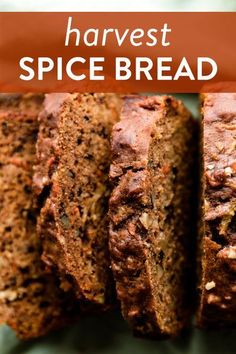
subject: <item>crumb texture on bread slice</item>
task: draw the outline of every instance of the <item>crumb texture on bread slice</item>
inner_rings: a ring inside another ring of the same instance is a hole
[[[194,187],[197,143],[196,138],[197,126],[190,114],[184,107],[182,103],[169,96],[139,97],[125,97],[121,117],[121,121],[114,126],[112,136],[112,163],[110,171],[110,176],[114,186],[110,201],[109,213],[111,221],[110,226],[110,248],[113,272],[115,277],[118,297],[121,302],[122,312],[136,334],[153,337],[175,336],[189,323],[193,286],[193,276],[194,260],[193,251],[195,240],[194,233],[196,205],[194,198]]]
[[[114,94],[74,93],[76,94],[51,94],[47,95],[44,106],[44,110],[40,116],[40,128],[37,146],[38,163],[34,177],[35,189],[42,208],[38,224],[38,230],[43,243],[43,259],[49,268],[57,271],[61,279],[61,286],[65,291],[72,286],[75,290],[77,297],[92,304],[100,306],[107,305],[111,300],[112,294],[112,283],[108,250],[108,220],[107,215],[110,190],[108,179],[110,160],[110,135],[113,124],[118,120],[120,101],[119,97]]]
[[[202,95],[202,122],[203,126],[202,143],[203,156],[202,165],[202,181],[203,185],[202,194],[202,224],[200,228],[200,244],[202,255],[200,280],[201,282],[199,290],[200,296],[200,304],[198,314],[198,326],[203,327],[221,328],[236,326],[236,198],[236,93],[210,93]]]
[[[61,326],[69,313],[73,313],[71,303],[64,303],[65,298],[58,286],[58,281],[45,273],[43,263],[41,259],[41,244],[36,234],[36,221],[37,213],[32,192],[32,184],[33,166],[36,156],[35,146],[38,132],[37,116],[40,110],[43,99],[42,95],[27,95],[0,94],[0,209],[0,319],[1,323],[6,323],[12,327],[20,338],[25,339],[41,336],[56,328]]]

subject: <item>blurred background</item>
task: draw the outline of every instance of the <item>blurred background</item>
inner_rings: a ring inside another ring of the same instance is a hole
[[[130,1],[124,0],[38,0],[40,1],[32,0],[0,0],[0,11],[231,11],[236,10],[236,0],[128,0]]]
[[[81,318],[78,324],[54,333],[47,337],[25,343],[21,342],[17,340],[14,333],[6,326],[0,326],[0,354],[236,354],[236,331],[206,332],[202,332],[196,329],[192,330],[175,340],[159,342],[142,340],[133,337],[118,311],[102,315],[85,318]],[[236,0],[132,0],[40,0],[0,0],[0,11],[236,11]],[[178,95],[185,103],[192,112],[196,115],[198,110],[198,101],[196,95]]]

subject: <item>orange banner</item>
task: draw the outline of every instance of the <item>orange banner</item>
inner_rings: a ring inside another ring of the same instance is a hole
[[[180,92],[199,92],[204,91],[223,92],[236,90],[236,50],[235,46],[236,30],[236,13],[137,13],[0,13],[0,92],[86,92]]]

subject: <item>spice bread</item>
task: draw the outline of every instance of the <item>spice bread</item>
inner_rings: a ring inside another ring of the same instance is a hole
[[[184,107],[182,103],[169,96],[137,97],[125,97],[121,117],[121,121],[114,126],[112,134],[112,163],[110,171],[110,177],[114,186],[110,201],[109,213],[111,221],[110,226],[110,248],[113,274],[115,278],[118,297],[120,301],[123,315],[133,329],[135,334],[148,337],[164,337],[175,336],[189,323],[191,310],[195,262],[194,261],[196,199],[194,195],[194,186],[196,174],[197,126],[190,114]]]
[[[61,281],[61,287],[66,291],[71,287],[75,288],[76,296],[84,302],[101,307],[108,306],[112,299],[113,290],[108,249],[108,221],[107,214],[110,191],[108,179],[110,160],[110,133],[113,125],[118,119],[120,101],[119,97],[113,94],[93,93],[57,94],[46,94],[43,113],[39,116],[40,128],[37,146],[38,163],[34,178],[35,188],[41,208],[40,217],[38,223],[38,232],[43,244],[43,259],[49,269],[58,271]]]
[[[200,276],[200,286],[199,290],[200,298],[200,304],[197,319],[199,327],[220,328],[232,327],[236,325],[236,206],[236,109],[236,93],[210,93],[202,95],[202,186],[202,202],[200,236],[201,265]]]
[[[38,132],[37,116],[41,108],[43,97],[39,95],[0,94],[0,101],[0,234],[0,323],[6,323],[13,328],[21,339],[27,339],[43,335],[67,322],[74,314],[75,308],[72,308],[71,298],[67,303],[68,293],[66,297],[59,288],[57,279],[45,272],[43,263],[41,259],[41,243],[36,234],[36,223],[37,211],[35,207],[35,200],[32,193],[32,184],[33,166],[36,156],[35,146]]]

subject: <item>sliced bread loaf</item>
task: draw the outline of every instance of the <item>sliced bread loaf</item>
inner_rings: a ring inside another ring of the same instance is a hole
[[[35,186],[39,201],[42,207],[38,224],[38,231],[43,243],[43,259],[48,267],[57,271],[61,279],[61,286],[65,291],[72,286],[76,290],[77,297],[92,304],[100,306],[106,305],[111,301],[112,283],[110,271],[110,261],[108,251],[108,225],[107,214],[110,191],[108,176],[110,161],[110,134],[113,124],[117,121],[120,103],[118,96],[111,94],[50,94],[46,96],[44,110],[40,116],[40,128],[37,146],[38,162],[34,178]]]
[[[43,96],[37,95],[29,95],[0,94],[0,101],[0,266],[0,323],[6,323],[12,327],[20,338],[25,339],[41,336],[62,325],[76,312],[70,297],[67,303],[68,294],[64,295],[58,286],[58,282],[53,276],[46,274],[41,258],[41,243],[36,234],[36,222],[37,212],[32,190],[33,165],[36,157],[36,144],[38,129],[37,116],[41,108]]]
[[[112,136],[112,162],[110,174],[114,187],[110,200],[110,248],[113,272],[115,277],[118,297],[121,303],[123,316],[129,323],[136,334],[153,337],[175,336],[189,323],[192,301],[194,257],[194,228],[196,205],[194,198],[194,182],[195,176],[197,143],[196,138],[196,124],[190,114],[184,107],[182,103],[169,96],[143,97],[131,97],[124,98],[121,121],[114,126]]]
[[[224,328],[236,325],[236,93],[215,93],[202,95],[202,116],[203,120],[202,143],[203,156],[202,167],[202,202],[200,233],[200,251],[201,260],[200,283],[199,291],[200,295],[200,304],[198,314],[198,326],[214,328],[212,327]]]

